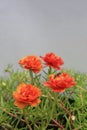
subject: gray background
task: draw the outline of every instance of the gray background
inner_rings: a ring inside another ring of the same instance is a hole
[[[17,62],[20,58],[25,56],[27,55],[34,54],[38,56],[43,55],[48,52],[53,52],[60,56],[64,59],[65,64],[64,67],[69,68],[75,69],[82,72],[87,72],[87,19],[87,0],[0,0],[0,75],[2,74],[3,70],[10,62],[11,65],[12,63],[14,67],[19,67]]]

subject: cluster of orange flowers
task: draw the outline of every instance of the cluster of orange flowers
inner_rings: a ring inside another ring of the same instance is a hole
[[[29,70],[36,74],[40,72],[44,67],[45,66],[49,66],[47,67],[53,68],[57,70],[60,70],[61,69],[61,65],[65,64],[64,63],[63,59],[62,58],[58,56],[53,53],[47,53],[44,57],[42,56],[38,57],[34,55],[27,56],[19,60],[19,64],[24,68]],[[20,108],[25,108],[27,105],[34,106],[38,105],[40,102],[40,98],[39,98],[42,94],[41,90],[37,87],[32,84],[28,84],[22,83],[19,86],[18,84],[17,90],[13,92],[13,97],[15,100],[14,105],[18,106]],[[57,75],[53,74],[49,75],[49,80],[43,83],[44,85],[45,86],[46,86],[52,89],[52,91],[57,92],[64,92],[65,90],[66,89],[71,87],[75,85],[77,83],[73,80],[75,79],[69,75],[70,74],[63,72],[65,73],[61,73]]]

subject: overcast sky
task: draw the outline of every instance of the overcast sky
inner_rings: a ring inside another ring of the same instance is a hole
[[[34,54],[38,56],[39,55],[43,55],[48,52],[53,52],[60,56],[64,59],[65,63],[65,67],[74,68],[77,70],[87,72],[87,57],[86,59],[87,53],[87,0],[0,0],[0,73],[4,67],[9,63],[13,64],[15,66],[20,58],[26,55]]]

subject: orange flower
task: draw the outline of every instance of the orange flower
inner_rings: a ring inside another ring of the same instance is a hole
[[[41,60],[37,57],[33,55],[29,56],[27,56],[19,60],[19,64],[21,65],[26,69],[32,70],[34,73],[38,73],[42,68],[42,64]]]
[[[55,92],[64,92],[65,90],[66,89],[71,87],[77,83],[75,82],[73,76],[72,78],[69,74],[65,73],[60,74],[59,76],[51,75],[49,77],[49,81],[45,82],[44,85],[49,87],[50,88]]]
[[[32,84],[25,84],[24,83],[20,84],[17,88],[17,90],[13,92],[13,97],[15,100],[14,105],[18,106],[20,108],[25,108],[27,105],[34,106],[38,105],[40,102],[39,96],[41,96],[42,95],[40,89],[36,87],[31,85]]]
[[[40,56],[45,62],[47,66],[54,68],[58,70],[60,69],[60,66],[64,64],[64,63],[61,57],[58,56],[53,53],[47,53],[44,57]]]

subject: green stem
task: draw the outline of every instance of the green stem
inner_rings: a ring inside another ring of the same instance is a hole
[[[31,126],[29,124],[27,119],[26,118],[26,113],[25,109],[23,109],[23,113],[26,124],[29,130],[32,130]]]
[[[34,84],[33,72],[30,70],[29,71],[30,77],[30,81],[33,86]]]
[[[50,66],[48,70],[48,75],[50,75],[52,71],[52,68]]]

